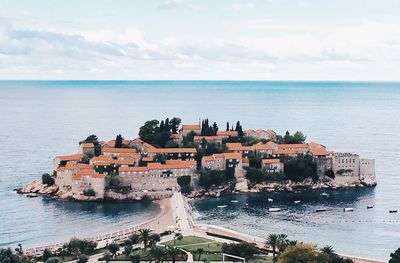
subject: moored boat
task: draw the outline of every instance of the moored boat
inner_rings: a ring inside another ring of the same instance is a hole
[[[348,207],[349,208],[344,208],[343,211],[346,212],[350,212],[354,211],[354,208]]]
[[[326,208],[318,208],[317,207],[316,212],[322,212],[326,211]]]
[[[228,206],[226,205],[219,205],[216,207],[221,208],[226,208]]]
[[[268,199],[267,198],[268,202],[273,202],[273,199],[269,198]]]
[[[268,211],[271,212],[280,212],[281,210],[281,208],[269,208]]]
[[[389,213],[397,213],[397,210],[389,210]]]
[[[374,206],[375,205],[367,205],[367,209],[372,209]]]
[[[301,203],[301,201],[299,200],[295,200],[294,203],[295,204]]]
[[[239,201],[237,200],[231,200],[232,203],[237,203]]]

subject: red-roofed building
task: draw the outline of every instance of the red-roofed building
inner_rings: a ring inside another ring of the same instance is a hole
[[[83,155],[85,154],[72,154],[74,155],[70,155],[58,156],[53,159],[53,170],[55,171],[60,167],[64,166],[70,161],[74,161],[78,162],[82,161],[85,156]]]
[[[80,154],[84,154],[85,156],[90,158],[94,156],[95,152],[95,147],[93,143],[81,143],[79,146],[79,152]]]
[[[182,125],[182,126],[179,132],[184,136],[187,136],[190,132],[194,132],[197,136],[198,135],[201,133],[201,129],[200,125],[196,124],[185,124],[187,125]]]

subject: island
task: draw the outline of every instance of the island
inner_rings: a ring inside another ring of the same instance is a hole
[[[146,198],[153,200],[159,200],[171,197],[175,191],[179,191],[191,198],[203,196],[218,196],[225,193],[271,191],[294,191],[307,189],[371,187],[377,184],[375,174],[375,161],[371,159],[362,159],[358,154],[332,151],[322,144],[314,142],[306,142],[306,136],[300,131],[279,135],[270,129],[243,129],[240,121],[231,126],[227,121],[225,129],[220,129],[217,124],[206,119],[196,124],[181,124],[181,118],[174,117],[170,119],[146,121],[139,131],[139,137],[135,139],[125,139],[120,133],[114,140],[104,141],[99,140],[96,135],[91,135],[79,142],[78,152],[70,155],[56,156],[53,161],[53,171],[42,175],[41,180],[35,180],[17,191],[30,197],[40,194],[59,199],[87,201],[110,200],[140,200]]]

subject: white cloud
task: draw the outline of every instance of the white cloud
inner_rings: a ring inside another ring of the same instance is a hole
[[[393,79],[397,77],[396,70],[400,65],[400,24],[390,24],[367,21],[355,26],[330,29],[324,34],[314,34],[312,30],[306,30],[307,25],[300,25],[298,31],[267,35],[260,37],[246,37],[202,39],[190,42],[181,40],[171,35],[157,42],[151,41],[137,28],[129,28],[120,32],[105,30],[66,33],[48,30],[24,29],[13,28],[8,22],[0,19],[0,78],[140,78],[170,78],[231,79],[242,78],[249,79],[256,78],[260,79],[271,78],[296,79],[330,78],[329,72],[336,78],[343,79],[358,77]],[[289,26],[270,21],[267,25],[272,28]]]
[[[167,0],[158,6],[159,11],[160,10],[164,10],[179,9],[184,9],[182,10],[196,12],[200,10],[198,7],[192,4],[185,0]]]

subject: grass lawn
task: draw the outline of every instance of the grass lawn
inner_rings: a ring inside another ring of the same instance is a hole
[[[143,261],[147,261],[153,258],[150,252],[150,248],[146,249],[148,250],[140,249],[136,249],[132,251],[131,255],[139,255],[141,260]],[[130,261],[129,256],[127,259],[126,255],[122,254],[121,255],[117,255],[115,259],[112,260],[114,261]],[[187,256],[185,253],[184,256],[183,260],[187,260]],[[170,258],[169,260],[171,260]]]

